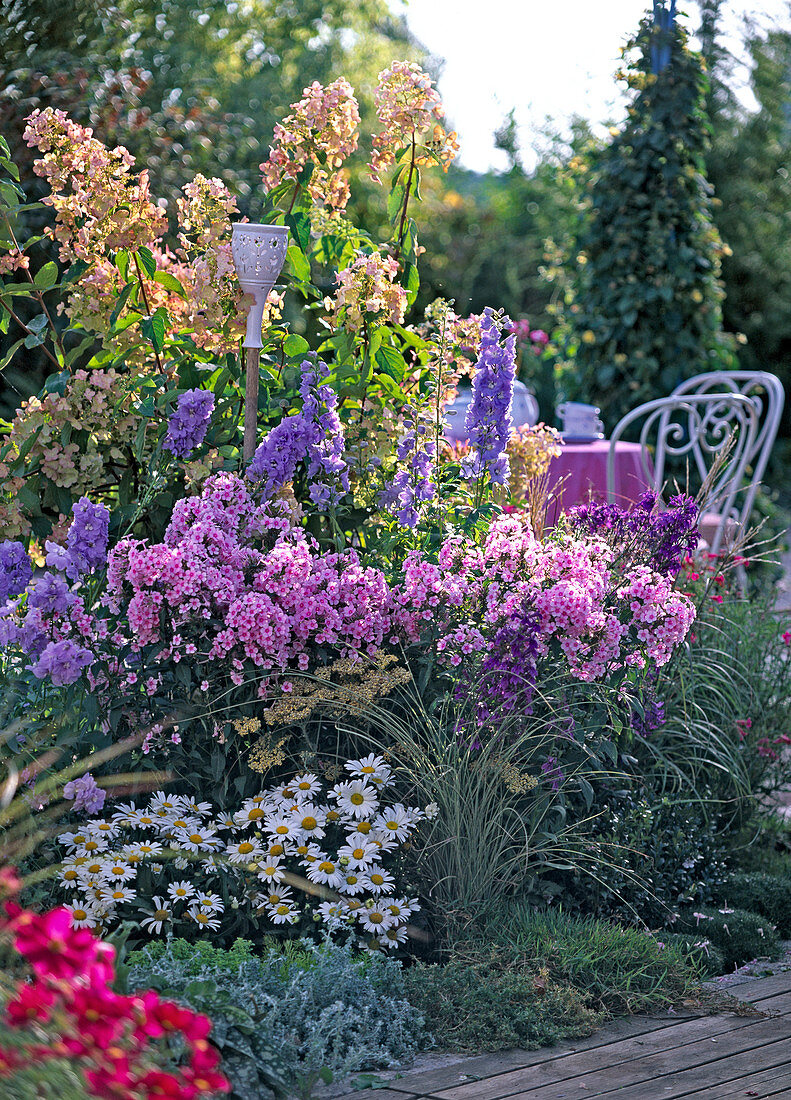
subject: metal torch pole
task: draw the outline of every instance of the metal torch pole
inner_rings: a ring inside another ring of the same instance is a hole
[[[244,425],[243,458],[246,464],[252,459],[256,447],[257,429],[257,417],[260,365],[260,348],[254,347],[245,347],[246,379],[244,411]]]

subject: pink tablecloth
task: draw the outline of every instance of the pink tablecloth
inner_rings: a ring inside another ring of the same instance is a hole
[[[561,513],[578,504],[586,503],[590,499],[607,501],[607,461],[610,445],[607,439],[584,444],[564,443],[561,455],[552,459],[549,472],[551,490],[554,499],[550,501],[547,519],[553,525]],[[651,487],[642,468],[640,443],[618,442],[615,450],[614,483],[617,503],[624,508],[636,501],[645,490]]]

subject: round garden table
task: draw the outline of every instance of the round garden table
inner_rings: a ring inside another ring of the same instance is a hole
[[[561,514],[576,505],[586,503],[590,500],[607,501],[607,462],[610,446],[609,440],[596,440],[589,443],[563,443],[561,455],[551,460],[549,471],[550,497],[547,515],[547,524],[554,525]],[[644,492],[652,487],[643,469],[640,444],[618,441],[615,448],[614,479],[616,503],[623,507],[636,502]]]

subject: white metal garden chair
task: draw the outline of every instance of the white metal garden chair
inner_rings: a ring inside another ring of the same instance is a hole
[[[668,462],[681,463],[695,473],[706,490],[700,514],[716,518],[716,522],[704,535],[713,553],[717,553],[725,542],[733,542],[749,517],[749,509],[738,499],[759,432],[759,408],[754,398],[733,391],[701,394],[672,395],[642,404],[625,415],[612,432],[607,466],[608,498],[611,503],[617,503],[614,490],[615,448],[626,430],[636,422],[643,421],[639,438],[643,471],[646,483],[661,493],[665,485]]]
[[[749,522],[757,491],[764,477],[773,446],[777,436],[785,399],[783,384],[777,376],[764,371],[713,371],[694,376],[673,389],[672,396],[724,392],[739,393],[751,398],[756,406],[759,422],[757,433],[747,459],[746,475],[750,479],[741,502],[741,524],[744,529]]]

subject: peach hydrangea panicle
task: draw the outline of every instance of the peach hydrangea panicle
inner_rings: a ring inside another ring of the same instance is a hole
[[[360,255],[345,269],[339,272],[336,278],[339,285],[335,297],[333,318],[337,321],[342,320],[348,330],[355,331],[361,328],[364,322],[376,319],[385,319],[393,324],[402,324],[407,304],[407,293],[401,285],[394,281],[399,270],[397,261],[391,257],[375,252]]]
[[[407,61],[394,61],[389,68],[380,72],[375,93],[376,112],[383,129],[373,137],[373,150],[369,166],[370,176],[376,183],[381,183],[380,173],[395,162],[397,150],[421,140],[422,151],[416,162],[425,162],[431,153],[438,157],[446,171],[459,150],[456,132],[447,132],[441,124],[444,114],[443,106],[430,78],[416,63]]]
[[[325,88],[317,80],[304,90],[302,99],[291,105],[292,113],[276,126],[268,160],[260,165],[265,186],[270,191],[288,179],[296,179],[309,161],[315,162],[308,189],[314,203],[337,210],[345,209],[349,196],[349,186],[342,169],[344,160],[357,150],[360,120],[357,101],[352,86],[340,77]]]

